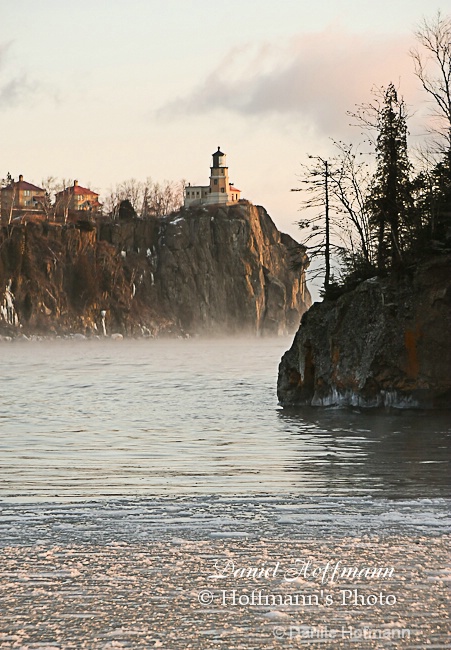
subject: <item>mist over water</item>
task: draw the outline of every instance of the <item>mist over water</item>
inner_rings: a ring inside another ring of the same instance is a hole
[[[16,342],[0,346],[2,405],[0,417],[0,498],[3,502],[66,501],[129,497],[195,495],[229,495],[370,496],[387,498],[448,497],[451,440],[448,414],[417,412],[361,412],[356,410],[316,409],[283,410],[277,405],[276,388],[278,360],[291,343],[289,338],[256,339]]]

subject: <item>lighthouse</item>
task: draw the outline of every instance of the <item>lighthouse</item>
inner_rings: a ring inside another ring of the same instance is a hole
[[[228,175],[228,168],[226,162],[226,155],[222,152],[218,146],[218,150],[212,155],[213,163],[211,168],[209,197],[214,204],[225,204],[228,202],[230,185]]]
[[[184,206],[187,207],[201,205],[229,205],[239,202],[241,193],[240,190],[230,184],[226,159],[226,154],[223,153],[218,145],[218,149],[212,155],[212,165],[210,168],[210,184],[207,186],[193,186],[189,184],[185,188],[185,193]]]

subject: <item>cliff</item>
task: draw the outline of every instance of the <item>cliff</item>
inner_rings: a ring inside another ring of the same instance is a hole
[[[310,297],[305,285],[305,274],[290,270],[290,251],[296,243],[287,235],[280,233],[264,209],[244,202],[232,207],[186,210],[161,219],[100,223],[96,226],[81,222],[76,226],[63,226],[51,223],[5,226],[0,234],[0,324],[3,334],[15,335],[19,333],[60,334],[70,333],[103,334],[103,322],[108,333],[119,332],[125,335],[190,334],[280,334],[296,330],[301,315],[310,305]]]
[[[451,320],[451,256],[443,256],[432,259],[418,266],[412,274],[390,279],[372,278],[362,283],[353,291],[336,300],[317,303],[303,317],[291,348],[283,357],[279,368],[278,394],[281,405],[337,405],[417,407],[451,407],[451,347],[450,342]]]

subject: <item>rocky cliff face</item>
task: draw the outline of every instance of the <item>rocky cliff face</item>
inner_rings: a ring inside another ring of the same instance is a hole
[[[339,405],[417,407],[451,407],[451,347],[450,342],[451,320],[451,257],[442,256],[431,260],[418,267],[412,276],[389,280],[376,278],[365,281],[353,291],[332,302],[316,303],[303,318],[291,348],[283,357],[279,368],[278,389],[279,400],[284,405]]]
[[[290,270],[290,249],[296,244],[290,237],[279,232],[263,208],[242,203],[233,207],[187,210],[159,220],[104,223],[93,228],[86,224],[68,227],[49,224],[31,224],[3,228],[0,237],[0,321],[4,333],[103,333],[103,322],[108,333],[119,332],[129,335],[168,333],[211,334],[227,333],[278,334],[296,330],[302,313],[311,305],[304,274]]]
[[[155,268],[155,278],[160,303],[165,306],[167,316],[187,329],[211,332],[247,332],[253,334],[280,334],[296,330],[301,314],[310,306],[310,297],[305,287],[305,276],[290,271],[290,248],[296,244],[289,236],[280,233],[263,208],[243,204],[211,211],[201,210],[194,214],[185,212],[163,223],[159,235],[158,258]]]

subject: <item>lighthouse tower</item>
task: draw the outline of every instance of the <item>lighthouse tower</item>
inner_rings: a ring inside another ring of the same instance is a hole
[[[209,202],[216,204],[225,204],[229,202],[230,186],[228,174],[228,168],[226,162],[226,155],[219,149],[212,155],[213,163],[211,168]]]
[[[213,153],[212,157],[213,161],[210,170],[210,182],[209,186],[193,186],[189,185],[185,187],[185,199],[184,203],[185,207],[197,205],[229,205],[239,201],[241,192],[229,183],[228,169],[226,161],[226,156],[218,147],[217,151]]]

